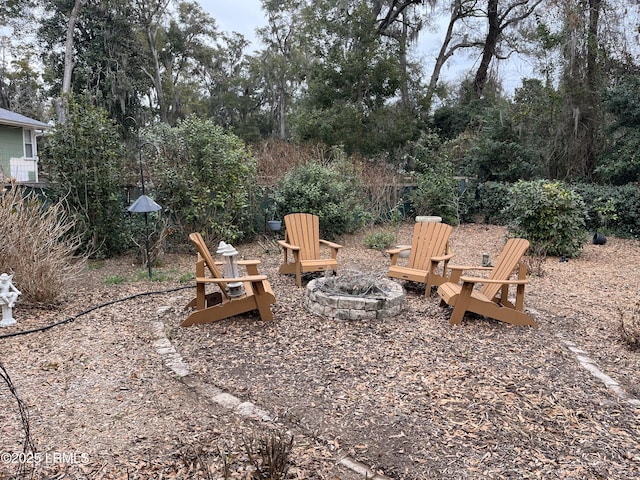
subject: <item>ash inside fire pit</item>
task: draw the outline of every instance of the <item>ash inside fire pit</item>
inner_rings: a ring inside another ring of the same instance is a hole
[[[394,316],[401,311],[404,299],[404,292],[402,286],[386,277],[375,274],[353,271],[343,271],[332,277],[323,277],[312,280],[307,284],[305,300],[305,307],[311,312],[323,316],[343,320],[370,320]]]

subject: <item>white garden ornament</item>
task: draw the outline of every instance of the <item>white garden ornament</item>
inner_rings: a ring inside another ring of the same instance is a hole
[[[0,326],[5,327],[11,326],[17,323],[12,314],[12,309],[18,297],[22,293],[13,285],[12,281],[13,275],[9,275],[3,272],[0,276],[0,305],[2,309],[2,319],[0,322]]]

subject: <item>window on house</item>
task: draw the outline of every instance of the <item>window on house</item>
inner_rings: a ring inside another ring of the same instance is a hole
[[[25,158],[33,158],[34,156],[32,133],[32,131],[31,130],[23,129],[24,143],[24,154]]]

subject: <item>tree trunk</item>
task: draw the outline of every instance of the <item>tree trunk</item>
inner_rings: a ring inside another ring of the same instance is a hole
[[[435,62],[425,97],[424,102],[430,107],[440,76],[443,67],[448,59],[454,54],[457,49],[472,46],[465,40],[459,42],[451,47],[449,47],[453,37],[453,32],[456,22],[464,17],[463,12],[463,8],[461,0],[456,0],[453,4],[450,18],[445,36],[441,47]]]
[[[139,23],[145,34],[149,49],[153,66],[153,72],[148,72],[147,69],[143,69],[145,73],[151,80],[156,91],[156,98],[161,119],[163,122],[168,123],[168,108],[163,89],[161,65],[157,47],[157,34],[160,28],[162,19],[165,14],[171,0],[135,0],[136,13]]]
[[[66,107],[64,98],[70,93],[73,68],[74,68],[73,53],[74,38],[73,37],[75,27],[80,12],[88,0],[76,0],[68,19],[67,25],[65,46],[64,67],[63,81],[62,85],[61,96],[56,101],[56,106],[58,122],[62,124],[66,123]]]
[[[157,28],[155,28],[151,25],[147,25],[147,38],[153,62],[154,68],[152,79],[155,88],[161,121],[168,124],[168,111],[164,95],[159,57],[156,44],[156,38]]]
[[[280,80],[278,109],[279,113],[279,134],[281,140],[286,140],[286,97],[287,99],[285,81],[286,80],[282,79]]]
[[[498,0],[488,0],[487,10],[488,30],[483,49],[482,58],[474,79],[473,86],[474,93],[477,97],[481,97],[488,78],[488,69],[495,53],[498,40],[500,33],[500,23],[498,15]]]
[[[601,0],[589,0],[589,20],[587,36],[587,56],[585,80],[586,93],[585,104],[585,114],[583,120],[585,131],[585,144],[584,173],[588,178],[592,175],[596,165],[596,149],[597,151],[596,139],[598,108],[597,90],[598,78],[597,66],[598,54],[598,40],[597,36],[600,12],[601,10]]]
[[[401,99],[402,105],[406,108],[408,108],[410,103],[409,98],[408,73],[407,68],[407,52],[408,30],[407,22],[403,21],[402,24],[402,28],[399,43],[399,62],[400,68],[403,74],[403,78],[401,86]]]

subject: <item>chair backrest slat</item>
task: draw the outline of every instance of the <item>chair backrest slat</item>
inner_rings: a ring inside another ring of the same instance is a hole
[[[518,238],[510,238],[506,243],[499,257],[488,278],[494,280],[505,280],[509,279],[525,253],[529,247],[529,243],[526,239]],[[498,292],[501,287],[501,284],[484,284],[480,291],[489,298],[493,298]]]
[[[222,274],[215,263],[215,261],[210,252],[205,242],[200,233],[194,232],[188,236],[197,249],[199,256],[203,259],[213,278],[223,278]],[[227,300],[229,298],[225,288],[219,288],[222,294]]]
[[[452,230],[452,226],[438,222],[416,222],[414,226],[411,250],[408,262],[408,266],[415,269],[426,270],[430,269],[430,258],[445,255]]]
[[[286,241],[291,244],[300,247],[300,256],[301,260],[309,260],[318,259],[320,255],[320,246],[319,219],[316,215],[305,213],[294,213],[284,216]]]

